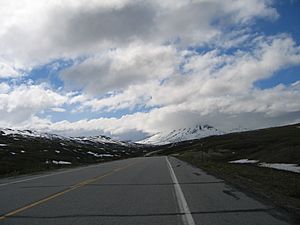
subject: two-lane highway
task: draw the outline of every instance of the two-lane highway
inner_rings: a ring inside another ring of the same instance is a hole
[[[111,162],[85,167],[20,178],[0,180],[0,224],[31,225],[84,225],[142,225],[146,224],[165,225],[175,225],[179,224],[190,225],[197,224],[202,225],[231,225],[235,224],[246,225],[283,225],[288,224],[272,216],[270,207],[263,204],[251,198],[227,185],[221,180],[207,174],[202,171],[174,158],[160,157],[151,157],[147,158],[136,158]]]

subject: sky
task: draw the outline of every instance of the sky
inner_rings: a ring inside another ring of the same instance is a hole
[[[254,129],[300,122],[300,0],[114,0],[55,0],[51,1],[31,0],[0,0],[0,127],[22,129],[31,129],[70,136],[93,135],[103,134],[122,140],[138,140],[150,135],[185,127],[192,127],[198,124],[208,124],[224,131],[239,129]]]

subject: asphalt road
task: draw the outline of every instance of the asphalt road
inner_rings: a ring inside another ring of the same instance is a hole
[[[227,185],[221,180],[207,174],[202,171],[174,158],[160,157],[151,157],[147,158],[137,158],[117,161],[85,167],[10,179],[0,179],[0,224],[31,225],[123,225],[142,225],[146,224],[157,225],[197,224],[202,225],[282,225],[289,224],[281,220],[271,207],[263,204],[255,200]]]

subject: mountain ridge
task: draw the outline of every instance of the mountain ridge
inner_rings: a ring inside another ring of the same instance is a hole
[[[35,130],[23,129],[25,130],[18,129],[4,128],[0,128],[0,134],[4,136],[9,135],[18,135],[30,137],[35,137],[51,139],[72,140],[80,142],[84,141],[88,141],[97,143],[101,143],[105,144],[106,143],[123,145],[124,146],[131,146],[135,143],[124,141],[115,140],[110,137],[104,135],[86,136],[79,136],[69,137],[47,132],[40,132]]]
[[[160,132],[142,140],[136,142],[136,143],[141,144],[158,145],[162,145],[166,144],[175,143],[188,140],[197,139],[203,138],[208,136],[219,135],[225,134],[227,132],[221,131],[207,124],[198,124],[194,127],[190,127],[175,129],[169,132]]]
[[[46,133],[30,130],[21,130],[6,128],[2,128],[0,131],[0,175],[28,173],[37,171],[46,170],[63,166],[74,166],[126,158],[132,157],[143,156],[151,149],[138,144],[114,140],[108,137],[102,135],[86,137],[66,137],[54,134]]]

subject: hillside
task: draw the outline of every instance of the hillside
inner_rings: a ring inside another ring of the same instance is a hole
[[[23,130],[1,129],[0,132],[0,175],[9,174],[15,174],[26,173],[34,171],[56,168],[63,166],[74,166],[84,164],[93,163],[131,157],[140,156],[146,153],[149,149],[141,146],[141,145],[118,141],[114,141],[108,137],[103,136],[85,137],[73,137],[69,138],[53,134],[45,133],[41,133],[29,130]]]
[[[240,132],[208,137],[196,140],[185,141],[179,143],[162,146],[161,154],[165,154],[178,153],[188,151],[205,158],[220,161],[229,161],[243,159],[251,159],[266,162],[289,163],[295,163],[300,164],[300,124],[291,125],[250,131]]]
[[[198,140],[193,140],[162,146],[160,151],[155,154],[166,155],[171,154],[200,168],[224,180],[237,188],[253,194],[270,202],[276,206],[280,207],[294,215],[299,225],[300,217],[300,124],[295,124],[286,126],[236,133],[208,137]]]

